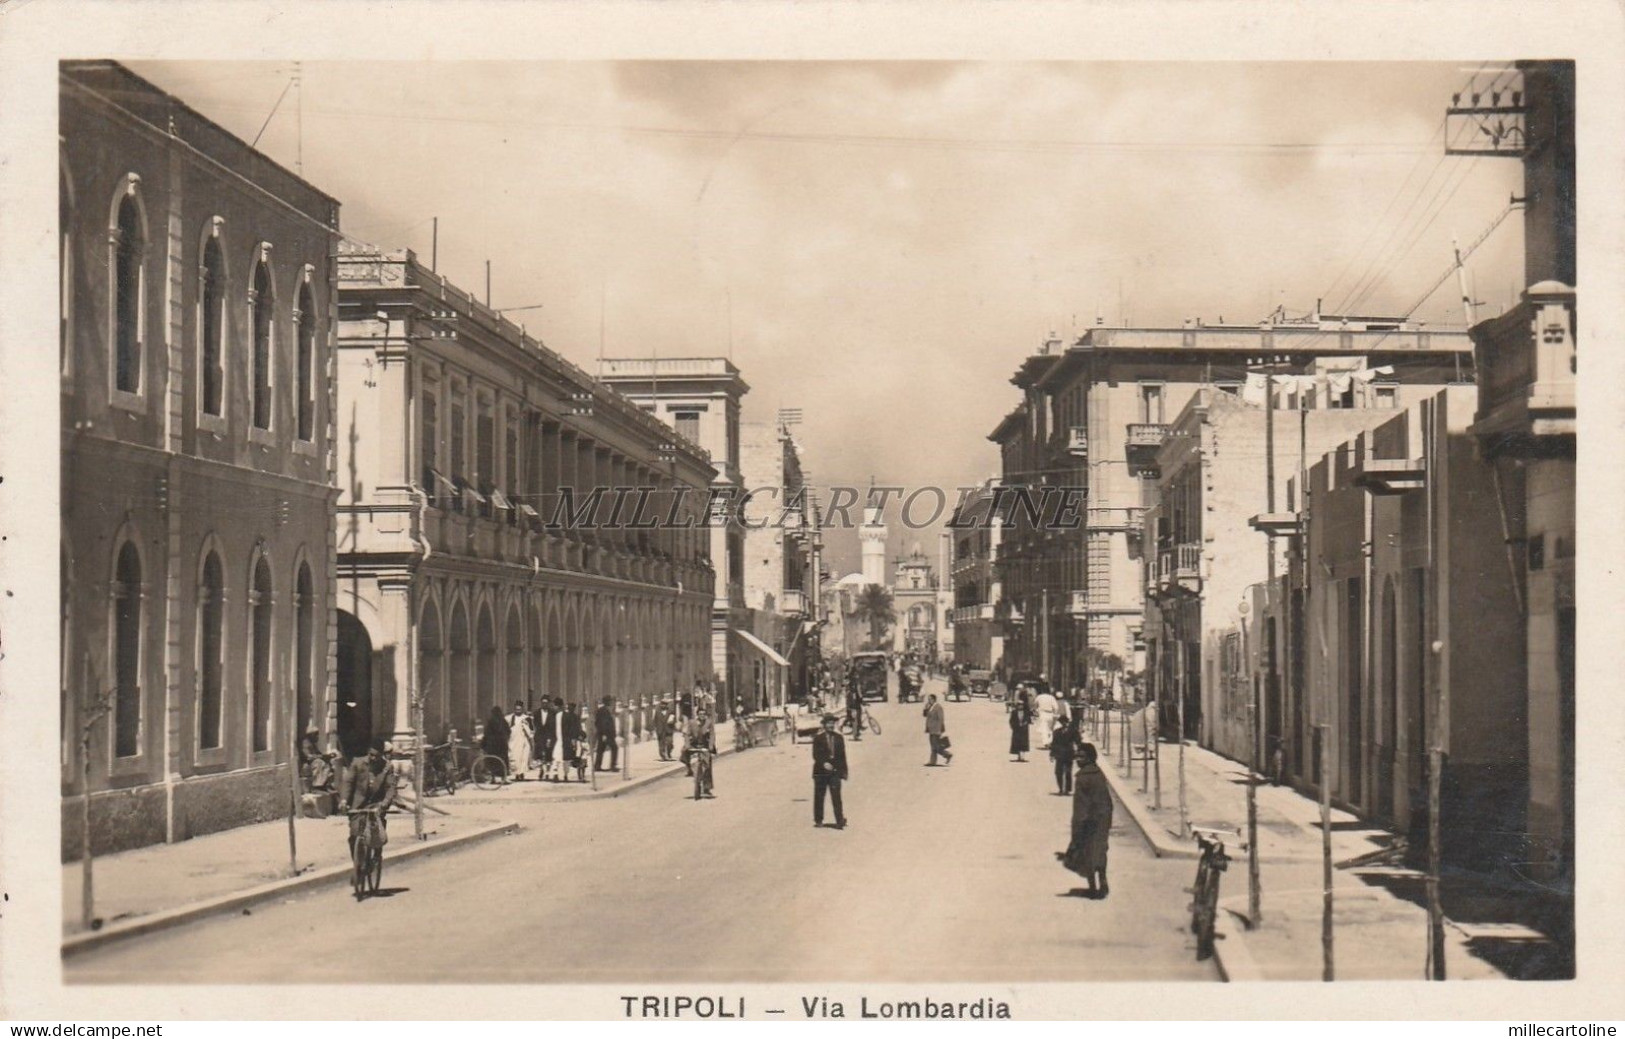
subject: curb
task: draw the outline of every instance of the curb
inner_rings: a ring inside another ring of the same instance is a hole
[[[1244,932],[1235,927],[1215,936],[1213,961],[1222,979],[1228,983],[1266,981],[1266,977],[1254,958],[1243,936]]]
[[[1199,850],[1181,843],[1177,843],[1164,827],[1149,815],[1149,811],[1141,804],[1135,792],[1126,790],[1123,785],[1126,781],[1116,771],[1115,766],[1102,760],[1102,771],[1119,803],[1121,803],[1155,856],[1159,858],[1173,858],[1195,860],[1201,856]]]
[[[326,868],[170,909],[162,910],[88,932],[72,935],[62,941],[61,952],[63,959],[113,942],[179,926],[212,915],[228,912],[289,894],[349,880],[351,867],[347,864]],[[393,864],[418,859],[472,845],[497,836],[515,832],[520,828],[518,822],[502,822],[438,841],[412,844],[386,856],[386,862]]]

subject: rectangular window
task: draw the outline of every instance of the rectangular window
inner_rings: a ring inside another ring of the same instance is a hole
[[[458,492],[453,498],[453,508],[460,512],[464,507],[461,487],[466,469],[465,459],[466,445],[466,399],[462,388],[454,386],[451,392],[449,416],[449,450],[448,457],[449,475]]]
[[[439,467],[439,424],[437,399],[432,393],[425,391],[422,404],[422,429],[420,446],[422,462],[421,485],[431,503],[437,503],[441,489],[435,475]]]
[[[1141,384],[1141,422],[1149,424],[1163,424],[1163,385],[1158,383]]]
[[[1374,385],[1373,390],[1374,404],[1375,408],[1390,409],[1397,407],[1397,386]]]
[[[690,411],[672,412],[675,428],[679,434],[692,442],[698,443],[699,437],[699,426],[700,416],[698,412]]]
[[[520,463],[520,442],[517,424],[510,420],[505,431],[505,465],[504,492],[508,495],[513,506],[507,510],[507,519],[510,525],[516,524],[518,519],[517,504],[522,497],[519,483]]]
[[[474,479],[475,488],[486,500],[481,506],[481,513],[489,517],[492,513],[491,492],[495,486],[495,420],[489,400],[482,399],[479,404],[476,426],[476,457]]]

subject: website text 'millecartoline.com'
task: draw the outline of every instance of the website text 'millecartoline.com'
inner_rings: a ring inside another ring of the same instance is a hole
[[[645,530],[738,525],[749,529],[796,528],[813,521],[822,529],[858,528],[873,518],[884,523],[892,507],[906,529],[929,529],[943,523],[951,529],[982,529],[1015,523],[1042,529],[1082,529],[1086,493],[1084,487],[1007,485],[961,488],[881,486],[868,487],[830,486],[823,495],[805,487],[789,492],[774,486],[755,488],[715,486],[702,491],[683,487],[620,485],[577,488],[565,486],[549,494],[527,496],[481,493],[467,487],[429,500],[439,505],[458,505],[454,494],[461,493],[503,509],[512,509],[551,529],[620,529]]]

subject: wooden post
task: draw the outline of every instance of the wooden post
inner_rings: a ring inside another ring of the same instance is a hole
[[[1185,754],[1185,711],[1186,691],[1185,644],[1182,637],[1175,642],[1176,654],[1176,677],[1178,740],[1178,757],[1177,766],[1180,831],[1182,838],[1190,836],[1186,787]]]
[[[1333,913],[1334,909],[1332,841],[1331,836],[1329,756],[1330,731],[1329,724],[1324,720],[1317,727],[1317,734],[1320,744],[1320,764],[1318,782],[1320,789],[1320,816],[1322,832],[1322,854],[1323,906],[1322,923],[1323,981],[1334,981]]]
[[[286,703],[285,717],[289,736],[290,803],[288,821],[289,863],[289,876],[296,876],[300,873],[297,856],[296,820],[299,814],[301,801],[301,788],[299,762],[299,735],[297,731],[297,684],[285,695]]]

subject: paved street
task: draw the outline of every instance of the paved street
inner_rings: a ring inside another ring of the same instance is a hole
[[[522,833],[386,872],[387,896],[356,905],[345,889],[333,888],[73,957],[64,967],[68,981],[559,982],[726,980],[1213,980],[1213,968],[1196,962],[1184,925],[1190,864],[1153,859],[1122,812],[1113,835],[1112,896],[1102,903],[1066,895],[1077,879],[1056,864],[1053,853],[1065,845],[1069,801],[1052,794],[1048,760],[1035,752],[1026,765],[1009,763],[1004,713],[999,704],[977,700],[947,707],[956,756],[953,766],[930,769],[917,705],[874,705],[885,734],[849,744],[848,830],[811,826],[809,747],[785,743],[719,760],[717,800],[695,803],[685,780],[673,778],[614,800],[521,808]],[[391,955],[370,957],[311,956],[312,944],[344,943],[362,934]]]

